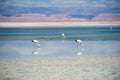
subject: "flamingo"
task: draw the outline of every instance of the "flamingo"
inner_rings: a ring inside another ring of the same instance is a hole
[[[84,47],[84,46],[81,40],[75,40],[75,42],[79,44],[83,47]]]
[[[32,40],[33,43],[37,44],[37,45],[40,49],[40,43],[39,45],[38,40]]]
[[[65,38],[65,34],[61,33],[63,34],[60,34],[63,40]]]

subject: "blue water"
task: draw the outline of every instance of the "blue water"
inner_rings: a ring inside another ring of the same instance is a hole
[[[32,28],[0,28],[0,57],[55,57],[72,56],[97,56],[116,56],[120,55],[120,26],[116,27],[114,26],[111,30],[110,26],[106,27],[99,27],[95,26],[97,27],[73,27],[65,28],[67,27],[55,28],[37,28],[39,27]],[[30,41],[34,39],[37,39],[39,42],[41,46],[41,49],[39,49],[35,47],[33,47],[34,44]],[[83,49],[80,45],[79,45],[75,43],[74,39],[81,39],[84,45]],[[65,38],[64,39],[60,36],[61,32],[65,34]],[[35,54],[33,53],[37,53],[37,55]]]
[[[111,29],[108,27],[82,27],[78,28],[78,27],[65,28],[61,27],[63,28],[0,28],[0,40],[30,40],[34,39],[47,40],[61,40],[61,38],[60,34],[63,33],[66,35],[65,41],[66,40],[73,40],[77,39],[86,40],[120,40],[120,27],[114,27]]]

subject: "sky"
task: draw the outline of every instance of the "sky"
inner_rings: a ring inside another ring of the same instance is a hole
[[[0,21],[120,21],[120,0],[0,0]]]

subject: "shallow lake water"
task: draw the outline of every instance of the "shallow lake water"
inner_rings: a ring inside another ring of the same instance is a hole
[[[119,80],[120,78],[120,28],[118,27],[113,27],[112,29],[109,27],[100,27],[96,26],[96,27],[82,27],[60,28],[0,28],[0,80],[75,80],[107,80]],[[78,39],[82,40],[83,47],[79,44],[74,41]],[[36,44],[31,41],[33,40],[37,40],[40,45],[40,47]],[[62,33],[66,34],[65,35],[64,39],[60,34]]]
[[[73,56],[115,56],[120,55],[120,42],[118,41],[82,41],[82,42],[84,46],[83,48],[80,44],[77,43],[73,40],[67,41],[69,40],[38,40],[40,45],[40,49],[39,46],[38,48],[36,44],[32,43],[32,41],[28,40],[13,40],[11,41],[0,41],[0,57],[35,57],[33,56],[38,57],[56,57]]]

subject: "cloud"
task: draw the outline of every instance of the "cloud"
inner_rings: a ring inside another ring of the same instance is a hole
[[[19,0],[21,1],[15,0],[4,0],[6,1],[2,0],[0,4],[1,8],[3,6],[13,6],[28,7],[80,7],[84,8],[95,7],[108,7],[108,5],[111,5],[109,7],[116,8],[120,8],[120,3],[119,5],[120,1],[118,0],[108,0],[110,1],[104,0]]]
[[[40,0],[19,0],[21,1],[13,0],[4,0],[6,1],[1,1],[0,5],[1,7],[6,6],[11,6],[24,7],[39,7],[48,6],[49,4],[44,1]]]

